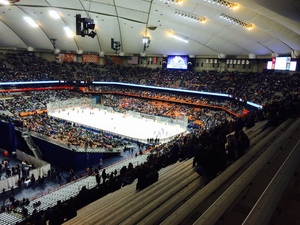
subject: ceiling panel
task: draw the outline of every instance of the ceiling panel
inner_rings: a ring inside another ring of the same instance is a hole
[[[209,55],[216,56],[220,53],[227,55],[247,55],[251,53],[258,55],[270,55],[274,52],[281,54],[289,54],[292,50],[300,51],[300,27],[298,21],[286,16],[286,10],[278,0],[274,0],[274,6],[266,8],[266,0],[261,5],[259,1],[243,0],[234,1],[240,5],[236,11],[202,0],[184,0],[182,5],[168,4],[159,0],[63,0],[22,0],[10,6],[0,5],[0,48],[24,48],[31,47],[36,50],[42,50],[53,51],[53,45],[50,39],[56,39],[56,48],[62,51],[75,52],[79,50],[86,52],[98,52],[103,51],[107,54],[116,54],[111,47],[111,38],[121,42],[122,46],[120,50],[128,55],[139,54],[143,51],[142,36],[146,33],[151,39],[150,47],[146,49],[146,53],[154,55],[171,54]],[[94,20],[97,34],[94,38],[88,37],[82,37],[75,34],[76,28],[75,20],[76,14],[80,14],[84,18],[90,18]],[[253,24],[253,29],[249,31],[220,18],[221,12],[245,22]],[[206,17],[206,21],[203,25],[175,15],[176,9],[191,14]],[[189,39],[189,43],[184,43],[170,37],[169,32],[175,32]],[[39,28],[32,28],[23,19],[27,14],[39,24]],[[49,9],[55,9],[61,17],[55,20],[49,16]],[[73,38],[67,38],[64,29],[67,25],[75,35]],[[282,7],[284,12],[279,12]],[[290,2],[294,0],[286,0]]]

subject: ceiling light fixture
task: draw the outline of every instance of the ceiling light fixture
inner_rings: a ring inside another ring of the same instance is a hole
[[[190,13],[185,11],[179,10],[175,10],[175,14],[176,16],[180,16],[186,19],[188,19],[196,22],[205,23],[206,19],[205,17],[202,17],[195,14]]]
[[[73,36],[73,33],[69,27],[64,27],[65,32],[67,36],[67,37],[72,38],[73,38],[74,34]]]
[[[143,37],[143,48],[144,46],[143,51],[146,52],[146,49],[149,48],[150,44],[151,41],[149,36],[145,35]]]
[[[28,24],[29,23],[32,27],[36,27],[34,28],[38,27],[38,24],[31,18],[27,16],[24,17],[24,18]]]
[[[183,0],[159,0],[162,1],[167,4],[182,4]]]
[[[60,17],[58,13],[54,10],[49,10],[49,15],[55,19],[59,19]]]
[[[10,5],[10,2],[6,0],[0,0],[0,4],[6,5]]]
[[[150,44],[150,37],[145,35],[143,37],[143,44]]]
[[[221,18],[232,23],[243,27],[248,30],[252,30],[253,29],[253,25],[250,23],[245,22],[240,20],[236,18],[222,13],[220,16],[220,18]]]
[[[233,10],[237,9],[239,5],[237,3],[233,3],[225,0],[203,0],[206,2],[219,5],[230,9],[234,9]]]
[[[80,36],[85,37],[86,35],[92,37],[93,39],[96,35],[94,20],[89,18],[81,18],[81,16],[82,15],[78,14],[76,16],[76,35],[82,35]],[[90,31],[91,30],[93,31]]]
[[[114,53],[118,53],[120,51],[121,47],[121,43],[119,41],[115,41],[114,38],[111,38],[111,49],[112,49],[116,52]]]
[[[170,31],[169,34],[174,38],[183,42],[188,43],[188,37],[175,33],[174,33]]]
[[[88,35],[89,36],[92,38],[94,38],[95,37],[97,33],[96,32],[92,30]]]

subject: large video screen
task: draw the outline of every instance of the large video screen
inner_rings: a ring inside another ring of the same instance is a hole
[[[277,57],[275,60],[275,58],[270,61],[267,62],[267,69],[270,70],[283,70],[292,71],[296,71],[297,67],[297,61],[290,61],[290,59],[279,59],[277,62],[277,58],[283,58],[281,57]],[[282,57],[285,58],[290,58],[288,57]],[[277,63],[277,68],[276,65],[276,61]]]
[[[272,61],[268,61],[267,64],[267,69],[270,70],[272,69]]]
[[[275,68],[273,69],[278,70],[289,70],[290,65],[291,57],[276,57],[275,66]]]
[[[297,61],[292,61],[291,60],[290,65],[289,71],[296,71],[297,67]]]
[[[180,69],[187,70],[188,68],[188,59],[189,59],[187,55],[169,55],[167,58],[167,69]]]

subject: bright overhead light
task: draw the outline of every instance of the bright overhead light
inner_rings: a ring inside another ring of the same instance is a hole
[[[144,46],[143,51],[146,52],[146,49],[149,48],[151,40],[149,36],[145,35],[143,37],[143,44]]]
[[[227,8],[232,9],[234,10],[238,8],[238,4],[237,3],[233,3],[225,0],[203,0],[209,3],[216,4],[220,6],[226,7]]]
[[[6,5],[10,5],[9,1],[5,0],[0,0],[0,4]]]
[[[65,32],[67,36],[67,37],[72,38],[73,38],[74,34],[73,33],[69,27],[64,27]]]
[[[175,39],[179,40],[183,42],[188,43],[188,37],[186,37],[182,35],[176,33],[170,32],[168,33]]]
[[[186,19],[187,19],[197,22],[201,23],[205,23],[206,19],[205,17],[202,17],[195,14],[190,13],[185,11],[179,10],[175,10],[175,14],[176,16],[180,16]]]
[[[253,28],[252,24],[250,23],[245,22],[236,18],[222,13],[221,15],[220,13],[220,18],[221,18],[236,25],[242,26],[243,27],[248,30],[252,30]]]
[[[231,9],[236,10],[240,7],[239,6],[238,4],[234,4]]]
[[[54,10],[49,10],[49,15],[55,19],[59,19],[60,17],[58,13]]]
[[[162,1],[167,4],[182,4],[183,0],[159,0]]]
[[[149,36],[145,35],[144,35],[142,40],[143,42],[143,44],[150,44],[150,40],[151,41]]]
[[[38,27],[38,24],[31,18],[27,16],[24,17],[24,18],[26,21],[27,22],[33,27]]]

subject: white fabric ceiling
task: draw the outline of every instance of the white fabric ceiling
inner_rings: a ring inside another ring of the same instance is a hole
[[[80,49],[84,53],[99,53],[112,54],[116,53],[111,48],[111,38],[122,43],[120,51],[126,55],[139,54],[143,51],[142,37],[146,33],[151,39],[150,45],[147,49],[147,55],[159,55],[182,54],[206,56],[215,56],[219,54],[232,55],[247,55],[252,54],[256,55],[287,54],[300,51],[300,30],[299,1],[289,0],[283,1],[291,7],[282,7],[282,0],[265,1],[237,0],[233,2],[239,4],[239,8],[234,10],[202,0],[184,0],[181,5],[168,3],[158,0],[31,0],[21,0],[9,5],[0,4],[0,49],[28,49],[53,51],[53,45],[50,39],[57,39],[56,48],[62,51],[76,52]],[[63,27],[68,26],[75,33],[76,29],[75,18],[76,14],[81,14],[82,17],[94,19],[97,35],[93,38],[76,35],[72,38],[67,38]],[[254,25],[252,30],[247,30],[242,27],[233,24],[220,18],[221,12]],[[191,21],[174,15],[178,9],[207,18],[204,24]],[[188,43],[181,42],[168,36],[169,31],[188,37]],[[31,27],[22,17],[29,16],[38,24],[38,28]],[[49,14],[50,9],[54,10],[60,15],[60,19],[53,19]]]

